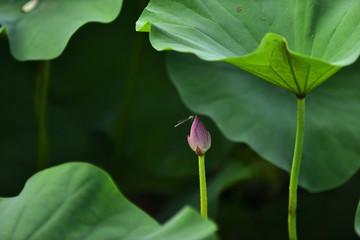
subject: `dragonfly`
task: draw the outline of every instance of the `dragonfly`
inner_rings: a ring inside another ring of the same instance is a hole
[[[186,118],[179,121],[178,122],[174,127],[175,127],[175,128],[188,121],[188,120],[192,120],[194,117],[195,116],[191,115],[190,116]]]

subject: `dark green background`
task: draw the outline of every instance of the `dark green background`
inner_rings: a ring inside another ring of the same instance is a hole
[[[71,161],[84,161],[92,163],[105,169],[113,176],[124,195],[161,222],[176,212],[192,198],[197,197],[197,158],[188,146],[186,138],[190,128],[190,122],[174,130],[173,125],[180,119],[192,114],[183,104],[167,75],[165,67],[166,54],[157,52],[150,46],[147,33],[135,33],[135,22],[146,4],[142,1],[128,0],[124,4],[119,17],[109,25],[93,23],[84,26],[73,36],[63,54],[52,62],[47,121],[50,149],[49,166]],[[227,187],[221,195],[217,211],[210,205],[212,216],[219,226],[219,234],[222,239],[287,239],[287,214],[288,174],[278,169],[261,159],[244,144],[235,144],[226,140],[210,119],[203,117],[203,121],[212,135],[212,146],[206,157],[208,181],[212,181],[231,162],[240,162],[254,171],[252,178]],[[37,131],[33,105],[36,62],[17,62],[11,57],[6,39],[0,39],[0,67],[1,71],[0,88],[0,197],[17,195],[21,190],[27,178],[37,171],[36,157]],[[319,194],[310,194],[303,190],[299,190],[298,223],[299,239],[356,239],[353,227],[354,216],[359,196],[360,175],[356,174],[348,183],[337,189]]]

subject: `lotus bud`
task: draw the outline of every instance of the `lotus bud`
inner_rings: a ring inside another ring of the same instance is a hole
[[[196,154],[200,156],[204,155],[206,151],[210,148],[211,144],[211,137],[209,132],[208,132],[203,124],[197,115],[196,115],[194,119],[191,127],[190,136],[188,136],[188,142],[190,147]]]

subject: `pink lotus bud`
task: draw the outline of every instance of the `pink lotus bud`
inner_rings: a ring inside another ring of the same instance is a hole
[[[191,148],[196,154],[201,156],[205,154],[206,151],[210,148],[211,144],[211,138],[210,134],[206,129],[202,122],[200,120],[198,116],[196,115],[193,121],[190,133],[190,136],[188,136],[188,141],[189,145]]]

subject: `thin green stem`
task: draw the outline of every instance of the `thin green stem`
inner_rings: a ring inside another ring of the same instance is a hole
[[[300,166],[302,154],[304,134],[305,120],[305,98],[298,98],[297,103],[297,123],[296,136],[295,147],[292,166],[290,178],[289,195],[288,218],[288,222],[289,240],[297,240],[296,225],[296,217],[297,199],[297,195],[298,179],[300,170]]]
[[[38,67],[36,75],[35,84],[34,102],[35,114],[36,119],[38,128],[37,153],[38,151],[38,163],[37,161],[38,170],[44,170],[48,165],[48,138],[46,124],[46,117],[47,101],[48,89],[50,74],[50,61],[38,61]]]
[[[201,215],[205,218],[207,219],[207,193],[206,184],[205,165],[205,157],[203,154],[202,156],[198,156],[199,164],[199,173],[200,191],[200,203]]]

